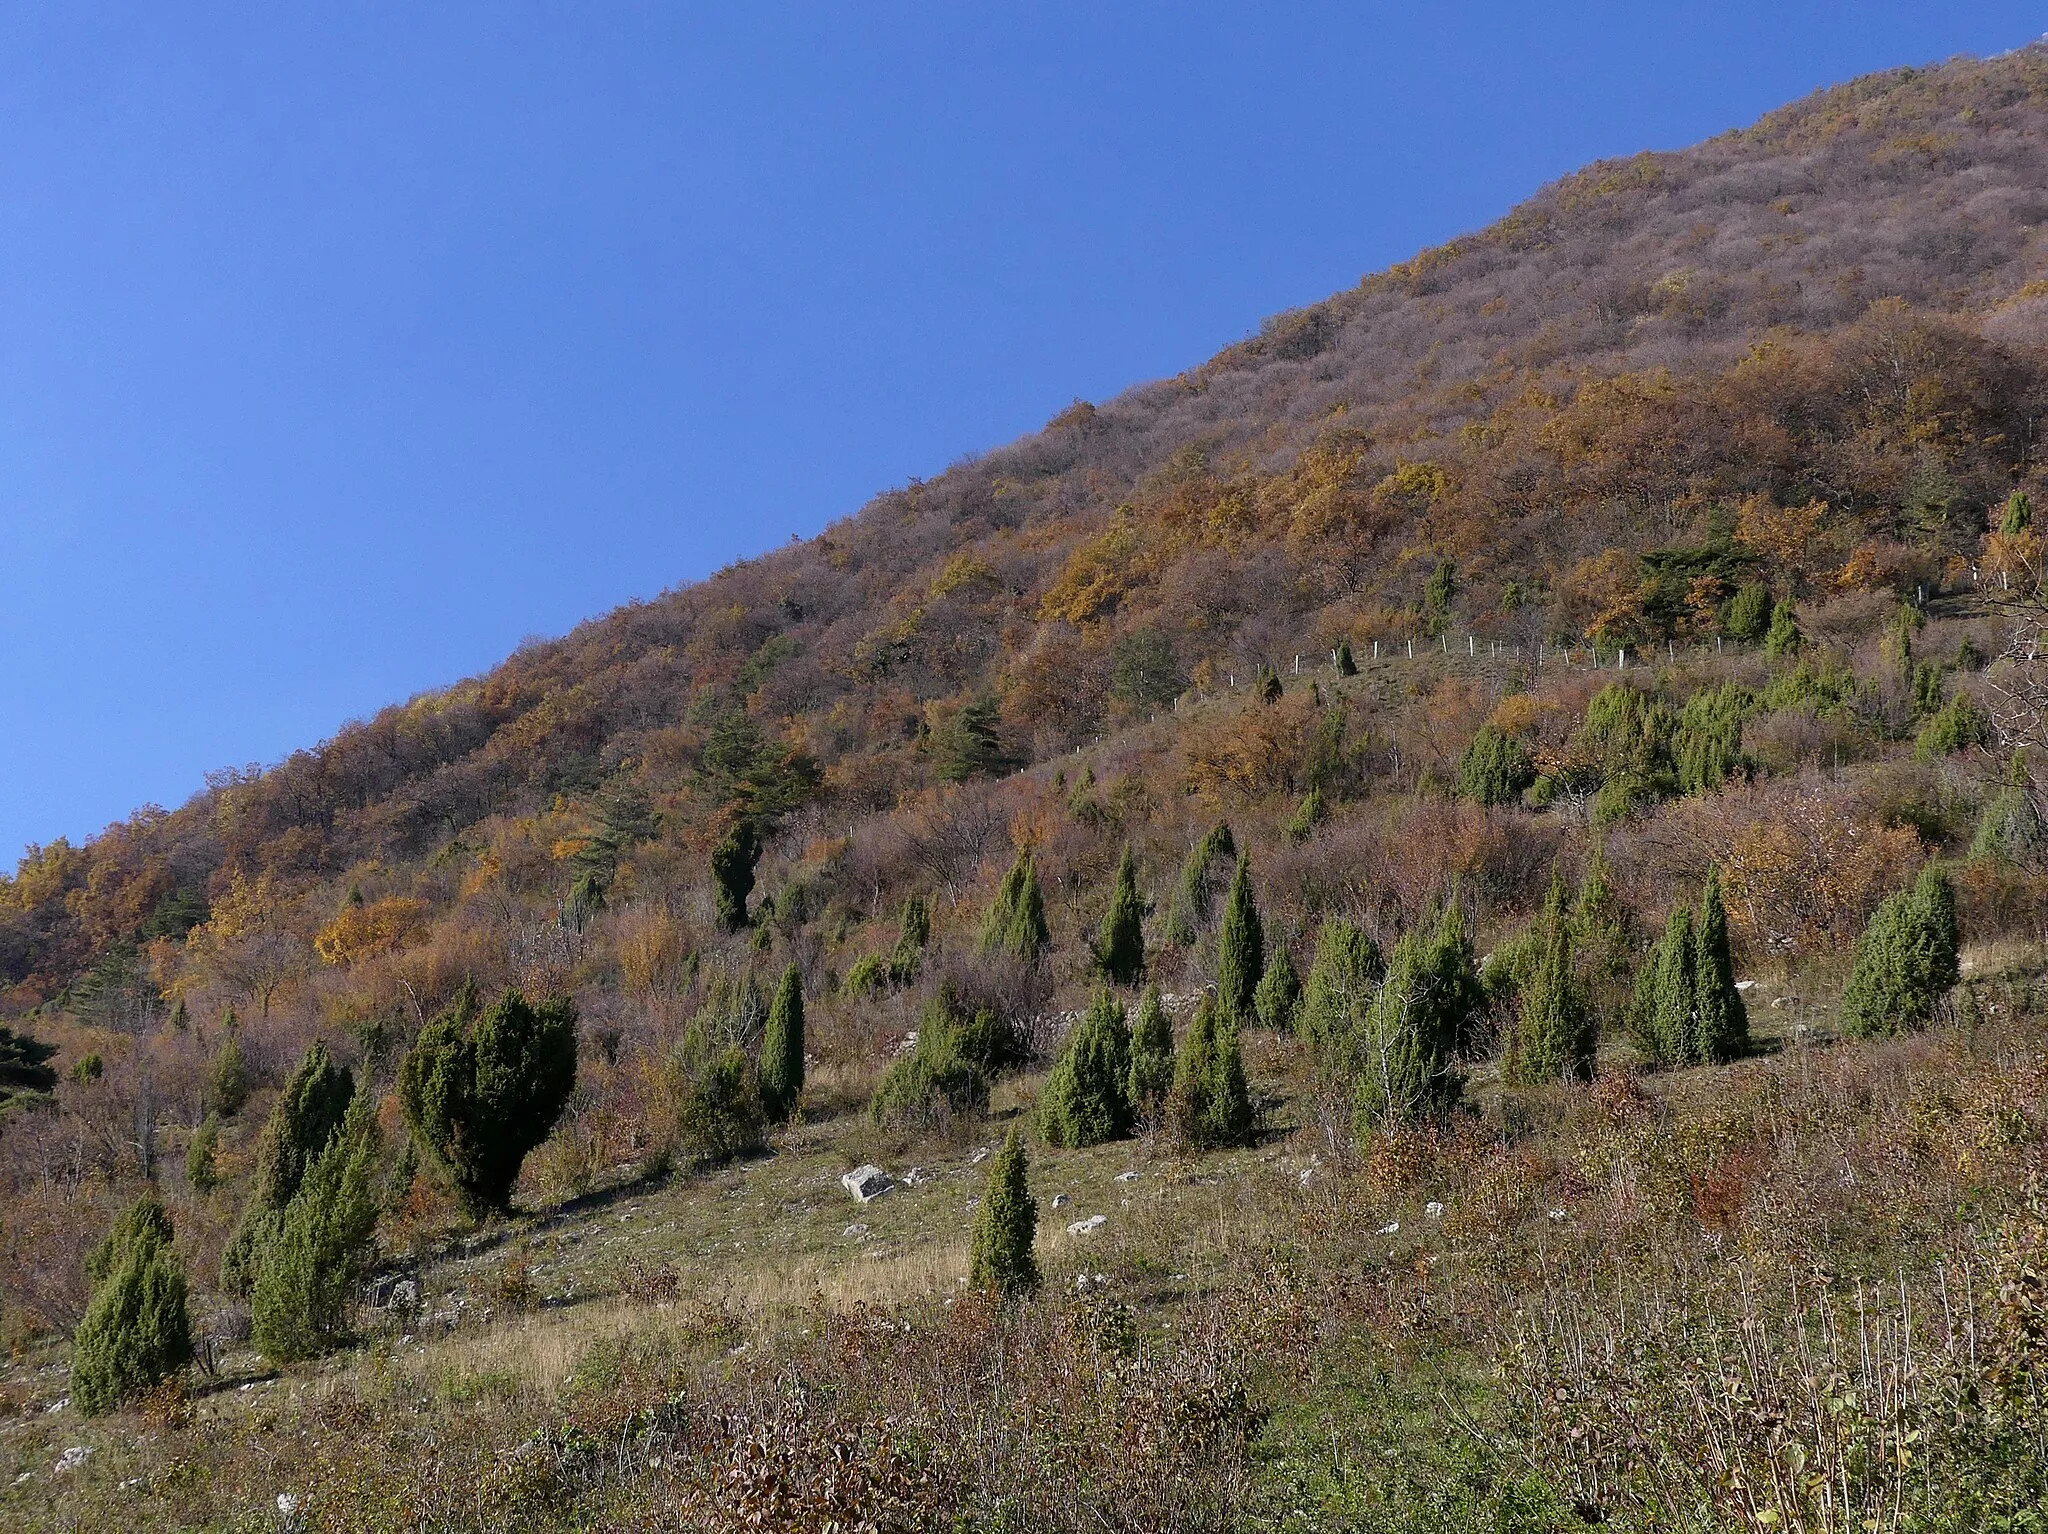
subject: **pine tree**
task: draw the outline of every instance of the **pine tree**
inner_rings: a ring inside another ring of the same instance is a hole
[[[368,1268],[378,1209],[373,1183],[379,1136],[369,1095],[358,1093],[340,1130],[310,1165],[286,1209],[264,1259],[251,1294],[252,1337],[260,1352],[279,1363],[317,1356],[344,1338],[351,1298]]]
[[[1283,943],[1276,945],[1254,996],[1254,1009],[1259,1020],[1264,1026],[1281,1031],[1291,1031],[1295,1023],[1301,999],[1301,985],[1287,946]]]
[[[1509,1036],[1503,1067],[1504,1079],[1511,1085],[1529,1085],[1569,1078],[1590,1079],[1593,1073],[1597,1034],[1593,1012],[1582,993],[1575,971],[1562,875],[1554,872],[1551,888],[1534,934],[1540,950],[1537,965],[1519,997],[1519,1012]]]
[[[984,953],[1002,953],[1028,963],[1035,963],[1048,948],[1050,940],[1034,853],[1027,848],[1009,869],[984,919],[980,931],[980,947]]]
[[[565,997],[530,1006],[518,990],[509,988],[497,1004],[480,1014],[474,987],[467,987],[456,1003],[427,1025],[400,1065],[397,1093],[418,1149],[474,1216],[505,1209],[525,1156],[549,1136],[573,1089],[576,1077],[575,1005]]]
[[[1034,1253],[1038,1206],[1029,1189],[1027,1155],[1017,1132],[1013,1127],[993,1162],[973,1237],[970,1272],[971,1285],[1009,1299],[1037,1289],[1042,1281]]]
[[[1161,1120],[1173,1083],[1175,1064],[1172,1027],[1157,986],[1148,986],[1141,1001],[1133,1039],[1127,1097],[1136,1121],[1153,1125]]]
[[[188,1146],[186,1161],[187,1181],[194,1191],[204,1194],[212,1191],[218,1182],[217,1156],[219,1133],[219,1118],[210,1113],[195,1132]]]
[[[803,1089],[805,1074],[805,1008],[799,967],[793,962],[785,970],[769,1012],[762,1046],[760,1072],[763,1105],[770,1122],[785,1122],[795,1110]]]
[[[1429,638],[1437,638],[1449,627],[1450,611],[1457,584],[1455,567],[1449,559],[1441,559],[1434,569],[1425,587],[1423,606],[1423,631]]]
[[[1079,1148],[1121,1138],[1129,1134],[1134,1118],[1129,1092],[1132,1057],[1132,1039],[1123,1005],[1102,989],[1073,1032],[1043,1091],[1039,1112],[1040,1135],[1050,1144],[1067,1148]]]
[[[1766,656],[1773,660],[1796,654],[1804,644],[1804,636],[1798,625],[1793,604],[1781,599],[1774,605],[1765,641]]]
[[[1235,1027],[1253,1018],[1256,989],[1265,969],[1263,928],[1253,898],[1248,854],[1240,854],[1230,889],[1219,939],[1218,962],[1218,997],[1224,1017]]]
[[[310,1163],[324,1150],[342,1122],[356,1089],[351,1072],[335,1063],[323,1042],[314,1042],[281,1090],[259,1140],[256,1174],[251,1194],[221,1256],[220,1273],[222,1289],[241,1298],[249,1296],[263,1269],[286,1207],[297,1191]]]
[[[46,1063],[56,1052],[57,1047],[0,1024],[0,1108],[16,1097],[30,1097],[50,1092],[56,1086],[57,1072]]]
[[[1695,952],[1694,973],[1696,987],[1691,1058],[1702,1063],[1725,1063],[1747,1052],[1750,1028],[1745,1004],[1735,982],[1727,920],[1718,867],[1710,868],[1694,925]]]
[[[1180,881],[1166,923],[1165,940],[1174,946],[1189,947],[1195,943],[1200,928],[1206,923],[1214,890],[1213,869],[1218,860],[1235,856],[1236,849],[1228,822],[1220,822],[1196,844],[1183,864]]]
[[[1134,984],[1143,975],[1146,959],[1142,920],[1143,904],[1137,888],[1132,850],[1127,842],[1119,861],[1114,888],[1096,945],[1097,963],[1105,977],[1117,984]]]
[[[1639,942],[1634,920],[1616,892],[1603,849],[1596,843],[1582,880],[1571,918],[1575,959],[1590,1002],[1602,1027],[1615,1026],[1625,1017],[1628,1007],[1629,982]]]
[[[192,1360],[186,1277],[171,1247],[173,1232],[170,1218],[154,1195],[146,1195],[119,1217],[88,1261],[88,1274],[95,1287],[74,1338],[71,1381],[73,1398],[81,1411],[91,1416],[110,1410],[165,1381]]]
[[[1660,1065],[1683,1065],[1694,1058],[1694,1012],[1698,995],[1697,967],[1699,952],[1691,909],[1681,903],[1672,909],[1664,934],[1640,973],[1631,1022],[1640,1049],[1647,1060]]]
[[[1883,1036],[1924,1028],[1959,977],[1959,935],[1953,886],[1947,874],[1931,862],[1923,868],[1911,889],[1897,892],[1882,902],[1858,942],[1853,967],[1841,1000],[1844,1031],[1863,1037]]]
[[[719,921],[726,930],[736,932],[749,926],[747,904],[753,888],[760,851],[758,831],[750,819],[742,818],[734,823],[711,853],[710,866],[714,884],[714,902]]]

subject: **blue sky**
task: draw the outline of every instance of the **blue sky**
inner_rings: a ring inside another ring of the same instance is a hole
[[[385,704],[488,667],[517,644],[820,527],[880,490],[1032,429],[1065,405],[1187,367],[1286,309],[1491,218],[1587,159],[1688,143],[1869,69],[2015,47],[2048,28],[2048,3],[1607,5],[1024,4],[210,6],[23,4],[0,13],[0,862],[28,842],[87,835],[144,802],[181,803],[210,767],[274,760]]]

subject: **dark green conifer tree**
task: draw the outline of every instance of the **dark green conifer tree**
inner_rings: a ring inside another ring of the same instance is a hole
[[[1298,1029],[1314,1053],[1322,1074],[1328,1079],[1350,1079],[1358,1065],[1357,1045],[1360,1029],[1380,990],[1388,966],[1375,940],[1363,929],[1338,917],[1329,917],[1323,923],[1298,1016]]]
[[[274,1362],[290,1362],[324,1353],[345,1337],[352,1298],[369,1267],[378,1209],[374,1181],[379,1138],[372,1106],[366,1093],[355,1095],[342,1126],[307,1168],[265,1252],[251,1292],[252,1337],[259,1351]]]
[[[888,962],[889,979],[896,985],[906,985],[916,978],[922,966],[924,953],[930,941],[931,921],[929,905],[921,895],[913,894],[906,898],[899,921],[899,935]]]
[[[2031,501],[2024,491],[2015,490],[2009,497],[2001,516],[1999,531],[2006,536],[2014,536],[2029,529],[2031,524]]]
[[[1944,870],[1929,862],[1910,889],[1897,892],[1882,902],[1858,942],[1852,970],[1841,1000],[1844,1031],[1863,1037],[1885,1036],[1924,1028],[1959,977],[1959,934],[1953,885]]]
[[[220,1274],[223,1290],[247,1298],[259,1277],[286,1208],[299,1187],[308,1165],[322,1152],[340,1126],[356,1089],[351,1072],[335,1063],[324,1043],[316,1041],[302,1058],[280,1092],[259,1140],[256,1174],[250,1197],[221,1257]]]
[[[984,918],[980,932],[980,947],[984,953],[1002,953],[1029,963],[1036,962],[1048,948],[1050,939],[1033,851],[1025,849],[1006,874],[995,899]]]
[[[1692,1058],[1703,1063],[1725,1063],[1747,1052],[1750,1028],[1745,1003],[1735,982],[1726,911],[1722,896],[1718,866],[1711,868],[1694,923],[1696,996],[1692,1034]]]
[[[1148,986],[1141,1001],[1133,1038],[1127,1097],[1137,1123],[1156,1124],[1161,1121],[1173,1082],[1175,1068],[1173,1030],[1157,985]]]
[[[1348,677],[1358,675],[1358,669],[1350,642],[1347,638],[1340,638],[1335,649],[1334,662],[1338,675]]]
[[[1119,861],[1111,898],[1096,945],[1097,963],[1105,977],[1117,984],[1132,985],[1142,976],[1146,962],[1145,943],[1142,925],[1143,903],[1136,884],[1135,867],[1131,846],[1126,842]]]
[[[1765,639],[1765,651],[1768,658],[1774,660],[1796,654],[1803,646],[1804,636],[1797,622],[1795,609],[1791,602],[1781,599],[1774,605]]]
[[[991,1166],[987,1186],[975,1227],[971,1251],[970,1282],[976,1287],[1010,1299],[1037,1289],[1042,1281],[1034,1253],[1038,1206],[1029,1189],[1027,1154],[1017,1131],[1013,1127]]]
[[[1469,801],[1484,806],[1513,803],[1535,781],[1536,773],[1528,751],[1521,742],[1491,723],[1482,726],[1461,756],[1458,770],[1460,794]]]
[[[1698,994],[1697,967],[1699,952],[1691,909],[1681,903],[1672,909],[1664,934],[1640,972],[1630,1022],[1641,1052],[1649,1062],[1664,1065],[1685,1064],[1694,1058],[1694,1011]]]
[[[1212,996],[1204,994],[1178,1054],[1169,1115],[1184,1141],[1198,1149],[1213,1149],[1244,1143],[1253,1128],[1253,1115],[1244,1074],[1239,1033]]]
[[[219,1133],[219,1118],[210,1113],[195,1132],[188,1146],[186,1160],[187,1181],[194,1191],[203,1194],[211,1192],[218,1182],[217,1156]]]
[[[124,1212],[89,1258],[86,1268],[94,1289],[74,1338],[71,1377],[73,1399],[81,1411],[91,1416],[108,1411],[165,1381],[189,1363],[193,1357],[185,1275],[171,1247],[174,1230],[162,1205],[151,1193]]]
[[[760,1070],[763,1107],[770,1122],[786,1122],[795,1110],[802,1092],[805,1075],[805,1008],[799,967],[793,962],[786,967],[768,1014],[762,1045]]]
[[[1295,1024],[1301,998],[1301,985],[1286,943],[1277,943],[1254,996],[1254,1008],[1258,1019],[1264,1026],[1281,1031],[1291,1031]]]
[[[46,1063],[56,1052],[56,1046],[39,1040],[24,1032],[18,1033],[10,1027],[0,1024],[0,1108],[13,1099],[36,1096],[53,1091],[58,1073]]]
[[[734,823],[713,850],[710,861],[715,907],[719,922],[729,931],[740,931],[749,924],[747,904],[755,883],[755,873],[761,849],[757,830],[750,819],[742,818]]]
[[[239,1025],[231,1007],[224,1017],[225,1038],[216,1054],[210,1070],[208,1096],[212,1108],[224,1118],[234,1118],[246,1103],[251,1090],[251,1076],[245,1054],[239,1042]]]
[[[1218,960],[1218,998],[1224,1017],[1237,1027],[1254,1018],[1255,993],[1265,968],[1264,933],[1252,892],[1248,854],[1240,854],[1229,892],[1219,939]]]
[[[1563,875],[1554,872],[1551,888],[1533,935],[1538,946],[1537,962],[1527,984],[1520,988],[1518,1014],[1509,1033],[1502,1074],[1509,1085],[1531,1085],[1563,1079],[1590,1079],[1594,1069],[1597,1032],[1594,1016],[1575,973]]]
[[[1215,888],[1215,865],[1223,859],[1234,857],[1236,850],[1228,822],[1220,822],[1196,844],[1183,864],[1179,885],[1166,922],[1165,941],[1176,947],[1190,947],[1195,943],[1201,927],[1207,922]]]
[[[1107,990],[1101,990],[1072,1034],[1043,1091],[1039,1111],[1040,1134],[1049,1144],[1074,1149],[1125,1137],[1130,1131],[1134,1116],[1129,1094],[1132,1059],[1132,1039],[1124,1008]]]

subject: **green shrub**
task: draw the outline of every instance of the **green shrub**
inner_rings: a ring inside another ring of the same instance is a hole
[[[1992,736],[1990,720],[1968,692],[1958,692],[1950,701],[1929,717],[1916,738],[1915,755],[1923,761],[1954,753],[1975,746],[1988,746]]]
[[[108,1411],[167,1380],[192,1361],[192,1348],[185,1275],[171,1247],[173,1232],[170,1218],[154,1195],[146,1195],[122,1214],[87,1261],[94,1289],[74,1338],[71,1374],[72,1396],[81,1411],[91,1416]]]
[[[342,1127],[307,1168],[264,1251],[251,1295],[252,1337],[260,1352],[280,1364],[316,1356],[345,1339],[352,1297],[369,1267],[378,1208],[374,1185],[378,1139],[373,1108],[366,1093],[355,1096]]]
[[[992,696],[980,695],[968,701],[932,734],[931,745],[938,775],[944,782],[963,782],[978,775],[1001,775],[1017,765],[1017,758],[1004,739],[998,702]]]
[[[898,986],[909,984],[920,972],[925,951],[930,942],[931,920],[928,903],[920,895],[912,894],[906,898],[899,920],[898,938],[890,956],[888,969],[889,979]]]
[[[480,1014],[474,986],[468,986],[449,1009],[427,1025],[400,1065],[397,1091],[412,1135],[422,1156],[473,1215],[505,1210],[525,1156],[550,1136],[576,1082],[575,1004],[566,998],[554,998],[534,1008],[517,989],[509,989],[495,1005]]]
[[[749,925],[747,904],[755,883],[755,875],[761,848],[757,829],[750,819],[742,818],[733,824],[712,851],[710,859],[715,909],[721,925],[728,931],[737,932]]]
[[[1298,1015],[1298,1030],[1310,1045],[1326,1077],[1350,1079],[1358,1064],[1358,1035],[1386,972],[1386,962],[1376,942],[1361,927],[1332,916],[1323,923]]]
[[[991,1072],[982,1059],[996,1052],[991,1037],[999,1030],[995,1019],[984,1014],[965,1024],[956,1018],[949,1000],[941,996],[926,1008],[913,1051],[890,1066],[870,1103],[870,1117],[879,1126],[904,1131],[922,1131],[940,1127],[960,1115],[983,1110],[988,1103]]]
[[[1387,972],[1360,1021],[1351,1049],[1356,1104],[1361,1125],[1423,1121],[1440,1117],[1456,1103],[1464,1082],[1453,1060],[1484,997],[1456,899],[1447,902],[1432,931],[1418,924],[1402,936],[1389,960]]]
[[[1571,918],[1574,953],[1587,994],[1603,1027],[1616,1025],[1624,1019],[1628,1008],[1629,986],[1638,947],[1638,933],[1634,918],[1615,890],[1603,850],[1596,844],[1578,892]]]
[[[711,1059],[691,1069],[681,1059],[672,1063],[671,1089],[675,1094],[675,1130],[677,1146],[689,1159],[700,1165],[720,1164],[763,1147],[767,1115],[761,1073],[744,1048],[731,1043]]]
[[[985,1193],[976,1221],[971,1250],[970,1283],[975,1287],[1009,1298],[1037,1289],[1042,1281],[1034,1251],[1038,1209],[1029,1189],[1027,1155],[1016,1130],[1012,1128],[991,1166]]]
[[[1105,977],[1116,984],[1133,984],[1142,976],[1146,961],[1145,943],[1142,926],[1143,902],[1137,888],[1133,855],[1130,845],[1126,842],[1119,860],[1111,899],[1095,944],[1095,961]]]
[[[56,1086],[57,1072],[46,1063],[56,1053],[56,1047],[0,1024],[0,1108],[15,1100],[49,1093]]]
[[[883,955],[869,954],[858,959],[840,982],[841,994],[856,998],[877,995],[888,989],[892,982],[890,964]]]
[[[772,1122],[786,1122],[797,1107],[804,1086],[806,1027],[804,1000],[798,966],[792,962],[785,970],[769,1012],[762,1047],[760,1074],[762,1107]]]
[[[1333,652],[1333,662],[1338,675],[1348,677],[1358,675],[1358,669],[1351,644],[1348,638],[1340,638]]]
[[[301,1059],[279,1093],[259,1140],[256,1175],[248,1202],[223,1252],[219,1273],[224,1291],[248,1298],[261,1273],[269,1246],[281,1227],[283,1212],[297,1191],[310,1163],[325,1149],[343,1121],[356,1089],[351,1072],[335,1063],[323,1042],[315,1042]]]
[[[1207,923],[1218,880],[1215,871],[1221,861],[1235,856],[1236,850],[1228,822],[1219,822],[1191,850],[1183,865],[1175,896],[1168,913],[1164,940],[1176,947],[1188,947],[1194,944],[1201,928]]]
[[[1532,934],[1537,958],[1524,983],[1518,986],[1516,1017],[1508,1037],[1502,1076],[1509,1085],[1531,1085],[1568,1078],[1590,1079],[1594,1072],[1597,1029],[1593,1012],[1584,995],[1574,968],[1571,935],[1562,876],[1555,871],[1548,898]]]
[[[1173,1032],[1157,985],[1148,987],[1141,1001],[1131,1047],[1131,1061],[1127,1098],[1137,1122],[1155,1124],[1162,1120],[1167,1099],[1171,1091],[1175,1065]]]
[[[1680,714],[1670,749],[1680,792],[1690,794],[1714,789],[1730,777],[1748,771],[1741,743],[1743,723],[1757,701],[1751,691],[1732,682],[1716,688],[1703,688],[1688,699]]]
[[[1682,904],[1673,909],[1664,934],[1642,966],[1630,1015],[1631,1029],[1646,1060],[1665,1066],[1728,1062],[1748,1048],[1747,1008],[1734,982],[1726,914],[1717,867],[1711,870],[1696,911]]]
[[[226,1020],[226,1036],[215,1056],[209,1075],[208,1101],[213,1110],[225,1118],[234,1118],[246,1103],[252,1086],[249,1068],[239,1041],[239,1032],[231,1009]]]
[[[1081,1022],[1077,1024],[1041,1095],[1038,1118],[1040,1134],[1051,1145],[1077,1149],[1125,1137],[1130,1131],[1134,1117],[1129,1091],[1133,1043],[1123,1006],[1106,991],[1099,991]]]
[[[1480,805],[1513,804],[1535,780],[1536,773],[1528,751],[1522,743],[1493,724],[1483,725],[1462,754],[1458,769],[1459,791],[1463,798]]]
[[[1939,1003],[1956,984],[1959,974],[1959,939],[1954,890],[1948,875],[1931,863],[1923,868],[1911,889],[1897,892],[1881,903],[1857,945],[1853,967],[1841,1000],[1844,1031],[1862,1037],[1890,1035],[1926,1027]]]
[[[1050,936],[1033,852],[1027,847],[1008,870],[980,928],[980,949],[985,953],[1002,953],[1028,963],[1036,962],[1049,947]]]
[[[1287,945],[1277,943],[1254,995],[1254,1010],[1261,1025],[1280,1031],[1291,1031],[1295,1024],[1301,998],[1301,985]]]
[[[1204,995],[1178,1053],[1168,1115],[1180,1139],[1198,1149],[1214,1149],[1247,1143],[1255,1126],[1244,1070],[1238,1030],[1211,995]]]
[[[192,1136],[187,1148],[186,1169],[188,1183],[195,1191],[203,1194],[212,1191],[218,1182],[217,1156],[219,1135],[219,1121],[217,1115],[209,1114]]]
[[[1795,654],[1804,646],[1804,636],[1797,622],[1795,609],[1789,601],[1780,600],[1773,607],[1765,640],[1766,657],[1774,660]]]
[[[1328,814],[1321,788],[1311,786],[1282,830],[1285,839],[1296,844],[1307,843]]]
[[[1224,1016],[1237,1028],[1254,1018],[1255,992],[1265,968],[1264,933],[1252,892],[1248,854],[1240,854],[1230,888],[1219,937],[1217,994]]]
[[[2016,863],[2036,859],[2048,841],[2048,832],[2035,805],[2030,777],[2025,766],[2024,752],[2016,751],[2009,767],[2005,785],[1985,803],[1970,848],[1971,858],[2002,857]]]
[[[1728,637],[1752,642],[1764,637],[1771,619],[1772,601],[1769,587],[1759,581],[1743,585],[1723,608],[1721,629]]]

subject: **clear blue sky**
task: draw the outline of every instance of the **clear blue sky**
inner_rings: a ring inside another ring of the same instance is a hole
[[[485,668],[519,643],[820,527],[880,490],[1031,429],[1068,403],[1187,367],[1288,308],[1495,216],[1544,182],[1593,158],[1688,143],[1862,71],[2017,46],[2048,28],[2048,4],[1384,4],[599,4],[97,5],[10,5],[0,37],[0,860],[27,842],[86,835],[145,801],[179,804],[212,766],[273,760],[382,705]]]

